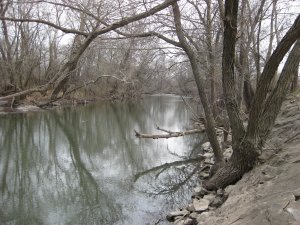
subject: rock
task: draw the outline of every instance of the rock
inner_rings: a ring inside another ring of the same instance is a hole
[[[208,152],[202,155],[207,158],[212,158],[214,155],[214,153]]]
[[[185,218],[183,225],[197,225],[197,223],[196,219],[188,218],[186,220]]]
[[[202,172],[198,175],[203,179],[206,179],[210,177],[208,176],[210,176],[208,172]]]
[[[184,223],[185,221],[181,218],[177,220],[175,220],[174,225],[184,225]]]
[[[202,144],[202,148],[204,151],[208,151],[211,147],[211,146],[209,142],[206,142]]]
[[[200,186],[199,186],[195,188],[194,187],[193,195],[192,193],[192,198],[201,197],[202,197],[210,192],[208,191],[204,188]]]
[[[295,196],[295,201],[296,201],[300,200],[300,188],[299,188],[293,191],[294,198]]]
[[[218,189],[217,191],[217,195],[222,197],[223,195],[224,197],[224,190],[222,189]]]
[[[211,165],[211,158],[205,158],[204,163],[205,164]]]
[[[203,199],[207,199],[210,203],[213,202],[216,197],[214,194],[210,194],[203,196]]]
[[[287,208],[286,207],[286,211],[288,211],[294,218],[295,219],[299,222],[300,222],[300,205],[298,201],[291,201]]]
[[[213,215],[212,211],[206,211],[208,212],[204,212],[200,214],[198,214],[197,218],[196,218],[198,223],[202,222],[203,219],[208,218]]]
[[[190,212],[194,212],[195,210],[195,209],[192,203],[190,204],[186,207],[186,211],[187,210]]]
[[[225,188],[225,193],[228,195],[232,192],[235,186],[234,185],[230,185]]]
[[[206,211],[208,208],[210,203],[209,200],[205,199],[199,199],[201,200],[195,199],[193,199],[193,205],[195,209],[195,211],[200,212]]]
[[[195,219],[197,219],[199,215],[199,213],[195,212],[194,212],[190,214],[189,217]]]
[[[189,212],[187,210],[184,210],[180,211],[174,211],[167,214],[166,219],[171,222],[172,222],[174,221],[176,217],[181,217],[188,214]]]
[[[220,196],[216,196],[214,200],[211,202],[210,206],[212,207],[216,207],[216,208],[220,207],[223,203],[224,202],[222,198]]]

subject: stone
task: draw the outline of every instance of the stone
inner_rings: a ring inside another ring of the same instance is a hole
[[[183,225],[197,225],[197,223],[196,219],[188,218],[186,220],[185,218]]]
[[[190,212],[194,212],[195,210],[195,209],[192,203],[190,204],[186,207],[186,211],[187,210]]]
[[[209,142],[206,142],[202,144],[202,148],[205,152],[206,151],[211,148],[211,146]]]
[[[223,203],[224,202],[222,198],[219,196],[218,196],[211,202],[210,206],[212,207],[216,207],[216,208],[220,207]]]
[[[181,219],[175,220],[174,224],[177,225],[184,225],[184,222],[186,221],[182,220],[182,217]]]
[[[166,219],[171,222],[172,222],[174,221],[176,217],[181,217],[188,214],[189,212],[187,210],[184,210],[180,211],[174,211],[167,214]]]
[[[218,189],[217,191],[217,195],[220,196],[224,196],[224,190],[222,189]]]
[[[212,158],[214,155],[214,153],[208,152],[202,155],[207,158]]]
[[[208,176],[210,176],[208,172],[202,172],[198,175],[203,179],[206,179],[210,177]]]
[[[294,198],[295,196],[295,201],[296,201],[300,200],[300,188],[299,188],[293,191]]]
[[[207,199],[210,203],[214,201],[213,200],[217,197],[213,194],[209,194],[204,196],[203,195],[203,199]]]
[[[208,191],[204,188],[200,186],[199,186],[195,188],[194,188],[192,196],[193,197],[191,198],[202,197],[210,192]]]
[[[225,188],[225,193],[228,195],[232,192],[235,186],[234,185],[230,185]]]
[[[195,209],[195,211],[200,212],[206,211],[208,208],[210,203],[209,200],[205,199],[199,199],[201,200],[195,199],[193,199],[193,205]]]
[[[205,158],[204,163],[205,164],[211,165],[211,159],[209,158]]]
[[[197,219],[200,214],[196,212],[194,212],[190,214],[189,217],[195,219]]]
[[[213,212],[212,214],[212,211],[206,211],[208,212],[204,212],[200,214],[198,214],[197,218],[196,218],[198,223],[203,222],[201,221],[205,218],[210,218],[208,217],[212,216]]]
[[[300,210],[298,209],[293,208],[289,207],[288,209],[287,207],[287,212],[289,212],[294,218],[297,222],[300,222]]]

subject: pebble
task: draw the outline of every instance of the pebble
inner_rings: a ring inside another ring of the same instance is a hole
[[[209,200],[205,199],[199,199],[201,200],[195,199],[193,199],[193,205],[195,209],[195,211],[200,212],[206,211],[208,208],[210,203]]]
[[[204,196],[203,195],[203,199],[207,199],[209,202],[213,202],[213,200],[217,197],[213,194],[209,194]]]
[[[171,222],[172,222],[176,219],[175,218],[180,216],[181,217],[188,214],[189,212],[187,210],[183,210],[181,211],[174,211],[167,214],[166,219]]]
[[[195,188],[194,188],[192,196],[193,197],[191,198],[202,197],[210,192],[208,191],[204,188],[200,186],[199,186]]]

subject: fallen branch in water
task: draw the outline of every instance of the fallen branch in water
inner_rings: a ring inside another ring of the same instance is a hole
[[[205,132],[205,128],[195,129],[179,132],[175,132],[166,130],[161,128],[157,126],[157,130],[163,131],[164,132],[168,134],[147,134],[139,133],[138,131],[134,130],[135,132],[135,136],[139,138],[150,138],[155,139],[164,138],[169,139],[167,138],[179,137],[183,136],[197,133],[201,133]]]

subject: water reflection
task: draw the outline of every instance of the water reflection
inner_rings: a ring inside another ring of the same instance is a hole
[[[140,140],[134,137],[133,129],[150,132],[155,132],[155,124],[170,130],[182,130],[188,125],[191,115],[179,97],[163,96],[159,97],[149,97],[138,103],[102,103],[85,107],[69,108],[57,111],[12,115],[0,118],[0,220],[1,224],[144,224],[155,220],[162,210],[166,210],[188,197],[189,185],[194,185],[197,162],[179,165],[172,164],[168,169],[163,169],[154,175],[150,173],[144,174],[138,181],[134,182],[135,175],[166,163],[185,160],[191,154],[196,155],[199,148],[199,137],[194,136],[163,140]],[[168,192],[162,191],[173,186]]]

